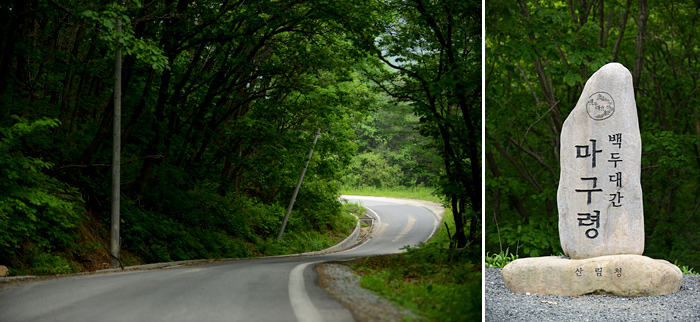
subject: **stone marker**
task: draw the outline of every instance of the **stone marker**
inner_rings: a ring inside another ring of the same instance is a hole
[[[671,294],[676,292],[681,288],[682,272],[674,265],[664,260],[658,260],[638,255],[613,255],[577,260],[572,260],[554,256],[546,257],[517,259],[504,267],[501,273],[505,286],[513,292],[520,293],[542,294],[564,296],[577,296],[592,293],[597,293],[629,297],[652,296]]]
[[[559,215],[559,232],[562,248],[565,254],[574,259],[617,254],[642,254],[644,249],[644,230],[642,192],[640,181],[641,167],[641,142],[631,73],[620,63],[611,63],[602,67],[590,77],[585,86],[577,104],[564,123],[561,135],[560,162],[561,166],[559,187],[557,196]]]
[[[5,277],[9,275],[9,271],[7,267],[6,266],[0,265],[0,277]]]
[[[575,108],[567,118],[562,128],[560,153],[561,171],[557,197],[559,214],[559,231],[562,248],[569,258],[553,257],[525,258],[510,262],[501,272],[505,286],[514,292],[569,296],[597,293],[632,297],[671,294],[681,289],[682,273],[676,266],[664,260],[656,260],[641,255],[644,249],[644,230],[641,182],[641,143],[631,76],[625,67],[615,62],[604,66],[589,79]]]

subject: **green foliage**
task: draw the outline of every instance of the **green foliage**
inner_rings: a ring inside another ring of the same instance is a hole
[[[504,245],[515,245],[516,250],[515,255],[518,256],[521,254],[525,257],[538,257],[561,252],[558,230],[558,218],[554,218],[542,216],[531,216],[530,218],[517,220],[512,220],[507,224],[500,227],[499,231],[487,235],[488,240],[492,243],[500,243]]]
[[[40,275],[57,275],[77,272],[78,268],[76,264],[67,260],[60,256],[55,255],[41,252],[43,253],[34,253],[30,255],[29,264],[30,270],[26,273]]]
[[[131,205],[125,204],[125,210],[122,214],[122,247],[140,256],[148,262],[159,262],[205,258],[226,258],[249,257],[251,253],[244,238],[228,234],[225,229],[210,227],[202,227],[201,222],[214,219],[213,216],[201,217],[202,221],[198,224],[187,224],[159,214],[155,212],[150,212],[135,208]],[[222,213],[213,213],[214,217]]]
[[[365,208],[359,204],[347,202],[344,202],[342,208],[343,206],[343,213],[355,216],[360,217],[367,212],[366,208]]]
[[[507,249],[498,253],[491,254],[487,252],[484,260],[486,268],[502,268],[514,260],[518,259],[517,255],[509,252],[509,249]]]
[[[357,188],[365,186],[378,188],[387,187],[404,187],[425,186],[432,187],[436,182],[435,178],[439,177],[442,161],[435,149],[430,146],[427,139],[419,134],[416,130],[419,124],[419,119],[412,111],[410,105],[391,102],[385,93],[378,93],[377,98],[378,109],[354,126],[357,137],[354,141],[358,148],[358,155],[352,161],[343,178],[344,185]]]
[[[398,165],[389,165],[385,159],[380,154],[372,152],[369,152],[360,154],[353,159],[348,169],[349,173],[344,178],[344,184],[353,187],[357,187],[368,186],[380,188],[391,188],[397,186],[403,174]]]
[[[162,189],[158,198],[164,199],[161,208],[146,210],[129,201],[124,204],[122,214],[123,247],[150,262],[174,261],[201,258],[240,258],[261,255],[278,255],[321,250],[334,245],[349,235],[356,226],[356,218],[349,213],[358,209],[353,207],[343,207],[339,201],[327,202],[334,190],[321,182],[310,180],[300,192],[281,242],[275,240],[286,209],[278,203],[266,204],[250,197],[229,195],[223,197],[218,194],[216,185],[206,185],[187,191],[172,189]]]
[[[53,165],[43,160],[38,152],[50,145],[49,129],[58,125],[57,120],[47,119],[29,121],[13,115],[14,124],[9,127],[0,127],[0,179],[0,217],[0,262],[11,263],[16,267],[23,267],[23,258],[40,265],[34,272],[57,273],[47,268],[52,263],[59,263],[57,270],[70,271],[64,259],[43,252],[70,249],[78,237],[75,229],[81,222],[84,210],[77,190],[63,183],[45,172]]]
[[[138,60],[147,64],[152,68],[159,71],[170,68],[168,59],[161,48],[146,39],[136,37],[129,14],[127,12],[127,8],[116,3],[111,3],[106,10],[96,11],[88,9],[83,11],[78,14],[79,17],[92,21],[101,26],[99,34],[101,39],[111,45],[110,48],[114,49],[118,46],[122,49],[125,55],[135,55]],[[123,27],[122,31],[117,33],[116,26],[118,18]],[[140,3],[136,0],[136,6],[141,7]]]
[[[678,263],[677,259],[675,262],[674,260],[674,265],[678,266],[682,273],[688,275],[700,275],[700,272],[695,272],[693,268],[686,265],[679,266]]]

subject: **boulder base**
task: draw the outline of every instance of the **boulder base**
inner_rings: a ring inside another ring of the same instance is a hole
[[[505,266],[501,272],[504,283],[507,288],[516,293],[524,293],[566,296],[577,296],[592,293],[597,293],[628,297],[655,296],[675,293],[680,289],[682,278],[682,273],[679,268],[665,260],[658,260],[639,255],[612,255],[581,259],[568,259],[554,256],[518,259]]]

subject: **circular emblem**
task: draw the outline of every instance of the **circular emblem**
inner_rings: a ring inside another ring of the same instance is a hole
[[[593,119],[598,121],[606,119],[614,113],[615,109],[615,105],[614,101],[612,97],[609,93],[603,92],[597,92],[588,97],[586,104],[586,109],[589,116]]]

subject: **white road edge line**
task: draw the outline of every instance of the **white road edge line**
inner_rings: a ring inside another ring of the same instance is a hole
[[[364,208],[367,209],[369,211],[370,211],[375,215],[373,216],[376,220],[378,225],[379,224],[381,223],[381,219],[379,215],[373,210],[370,208]]]
[[[373,226],[371,234],[374,235],[379,235],[384,231],[385,227],[383,227],[380,216],[379,217],[378,213],[373,210],[369,208],[365,208],[369,211],[374,214],[373,216],[376,220],[376,221]]]
[[[304,270],[310,265],[322,262],[320,261],[303,263],[296,266],[290,273],[289,278],[288,291],[292,308],[295,316],[298,322],[323,322],[323,318],[318,310],[310,299],[306,290],[303,274]]]
[[[433,223],[433,228],[430,235],[429,234],[428,240],[430,240],[433,238],[439,227],[441,222],[441,218],[427,207],[423,207],[424,209],[430,213],[433,217],[434,222]]]

